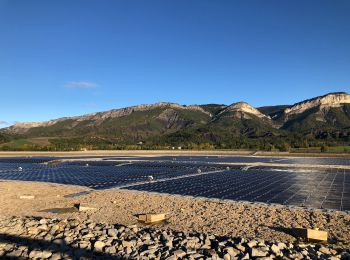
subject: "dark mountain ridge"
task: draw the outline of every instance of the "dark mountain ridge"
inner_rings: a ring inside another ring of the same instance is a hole
[[[339,92],[328,94],[299,102],[293,105],[280,105],[255,108],[244,102],[238,102],[230,105],[214,104],[186,106],[165,102],[147,105],[143,105],[111,110],[73,117],[68,117],[42,122],[20,123],[0,130],[0,142],[5,143],[9,140],[19,138],[26,139],[48,137],[52,146],[63,141],[69,146],[69,143],[80,146],[103,144],[113,146],[123,145],[148,144],[153,146],[192,145],[200,145],[204,144],[215,147],[234,147],[242,141],[249,143],[270,143],[276,140],[291,143],[291,139],[308,139],[313,140],[318,139],[331,138],[337,141],[348,142],[350,134],[350,95],[344,92]]]

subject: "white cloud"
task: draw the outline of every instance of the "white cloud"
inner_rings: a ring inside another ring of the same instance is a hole
[[[8,126],[11,125],[10,123],[6,121],[0,120],[0,128],[3,128]]]
[[[70,81],[65,84],[66,89],[67,88],[82,89],[90,89],[98,87],[98,84],[90,81]]]

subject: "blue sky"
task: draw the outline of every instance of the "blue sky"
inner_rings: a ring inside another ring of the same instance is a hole
[[[221,103],[228,104],[243,100],[255,106],[296,103],[301,100],[334,91],[350,91],[350,0],[311,1],[291,0],[208,1],[204,0],[148,1],[106,1],[69,0],[37,1],[0,0],[0,87],[1,91],[0,114],[0,127],[15,121],[36,121],[100,111],[132,105],[165,101],[187,104]]]

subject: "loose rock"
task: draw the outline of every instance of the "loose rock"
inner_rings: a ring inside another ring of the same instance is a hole
[[[207,258],[228,260],[257,258],[262,259],[271,259],[275,257],[317,259],[315,258],[346,259],[350,257],[349,248],[336,248],[327,245],[307,244],[299,244],[265,241],[247,240],[241,237],[223,237],[194,232],[189,233],[146,227],[114,225],[109,225],[87,221],[80,221],[76,219],[63,220],[53,219],[37,219],[29,217],[18,218],[0,217],[0,233],[18,237],[16,241],[0,242],[0,257],[14,258],[45,259],[88,259],[111,257],[126,259],[177,259],[181,258],[196,259],[203,259]],[[30,238],[40,241],[33,242],[33,246],[15,242]],[[47,247],[47,240],[51,246]]]

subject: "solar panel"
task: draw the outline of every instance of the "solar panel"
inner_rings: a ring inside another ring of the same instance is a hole
[[[221,199],[283,204],[319,208],[342,210],[350,210],[350,170],[335,168],[311,168],[306,165],[310,162],[322,165],[331,162],[335,164],[342,163],[346,164],[343,158],[273,158],[251,157],[185,156],[177,157],[164,156],[153,158],[140,158],[130,163],[129,157],[103,157],[104,160],[93,161],[74,157],[75,160],[56,164],[42,164],[52,160],[63,159],[51,157],[30,157],[0,158],[0,179],[7,180],[36,181],[84,186],[94,189],[122,188],[124,189],[146,191]],[[244,170],[244,162],[254,162],[260,160],[267,162],[287,162],[305,164],[305,167],[264,166],[248,167]],[[237,165],[224,164],[232,161],[242,163]]]

